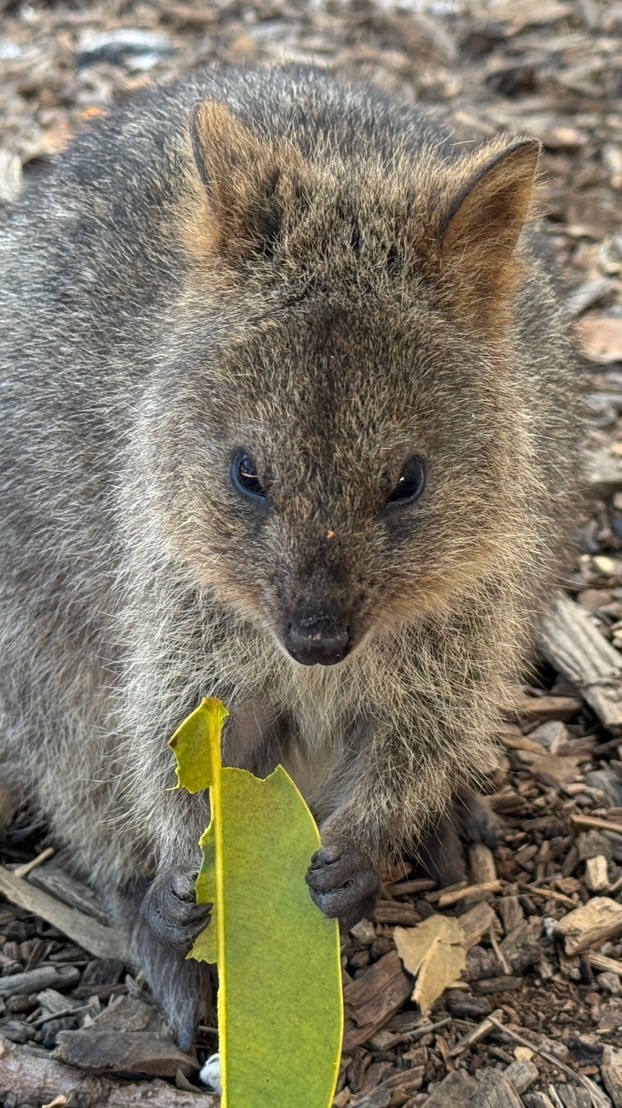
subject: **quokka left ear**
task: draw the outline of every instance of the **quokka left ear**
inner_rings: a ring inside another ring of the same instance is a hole
[[[522,269],[516,250],[521,231],[532,214],[540,143],[532,139],[515,139],[499,149],[499,139],[463,159],[457,168],[464,182],[456,191],[441,224],[441,261],[444,268],[450,270],[459,303],[474,324],[485,329],[490,325],[498,328],[500,319],[511,317],[511,300]]]

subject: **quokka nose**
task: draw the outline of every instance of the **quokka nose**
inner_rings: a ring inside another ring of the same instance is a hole
[[[339,663],[349,652],[351,648],[350,629],[339,622],[332,616],[320,613],[306,614],[288,624],[285,642],[287,650],[296,661],[304,665],[333,665]]]

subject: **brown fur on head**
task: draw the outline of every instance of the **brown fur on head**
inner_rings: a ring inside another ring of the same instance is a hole
[[[167,406],[175,412],[174,450],[162,459],[177,490],[172,540],[196,582],[209,587],[282,641],[289,621],[303,610],[321,608],[350,629],[354,646],[366,636],[447,608],[495,566],[512,570],[508,534],[526,527],[525,508],[529,492],[528,433],[511,415],[518,408],[502,329],[511,327],[511,306],[521,274],[519,236],[530,210],[538,143],[497,139],[447,165],[431,144],[415,161],[400,154],[390,173],[373,158],[350,163],[325,151],[315,163],[290,144],[261,140],[218,103],[206,102],[195,108],[192,125],[195,178],[183,230],[191,262],[185,301],[183,358]],[[262,502],[242,497],[231,484],[231,465],[240,449],[253,458],[266,496]],[[387,503],[412,455],[426,459],[426,486],[413,504]],[[200,340],[207,304],[219,324]]]

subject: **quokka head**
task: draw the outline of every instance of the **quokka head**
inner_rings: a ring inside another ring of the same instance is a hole
[[[530,215],[539,144],[529,140],[496,139],[461,156],[441,155],[431,142],[410,153],[404,139],[389,166],[371,150],[345,159],[317,139],[315,153],[261,135],[216,101],[198,104],[192,117],[193,174],[180,228],[188,259],[188,279],[172,327],[167,366],[157,380],[155,455],[170,541],[194,583],[214,592],[240,616],[262,626],[297,663],[331,665],[346,659],[369,636],[383,636],[450,606],[504,558],[521,524],[528,446],[515,379],[514,314],[526,263],[520,234]]]

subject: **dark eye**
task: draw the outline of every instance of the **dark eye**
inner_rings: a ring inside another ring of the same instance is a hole
[[[231,476],[234,487],[244,496],[264,501],[266,497],[266,491],[259,478],[255,464],[252,459],[247,453],[240,451],[234,457],[231,470]]]
[[[388,498],[388,504],[402,504],[414,501],[421,495],[425,486],[426,468],[425,459],[418,456],[413,456],[405,463],[398,481]]]

